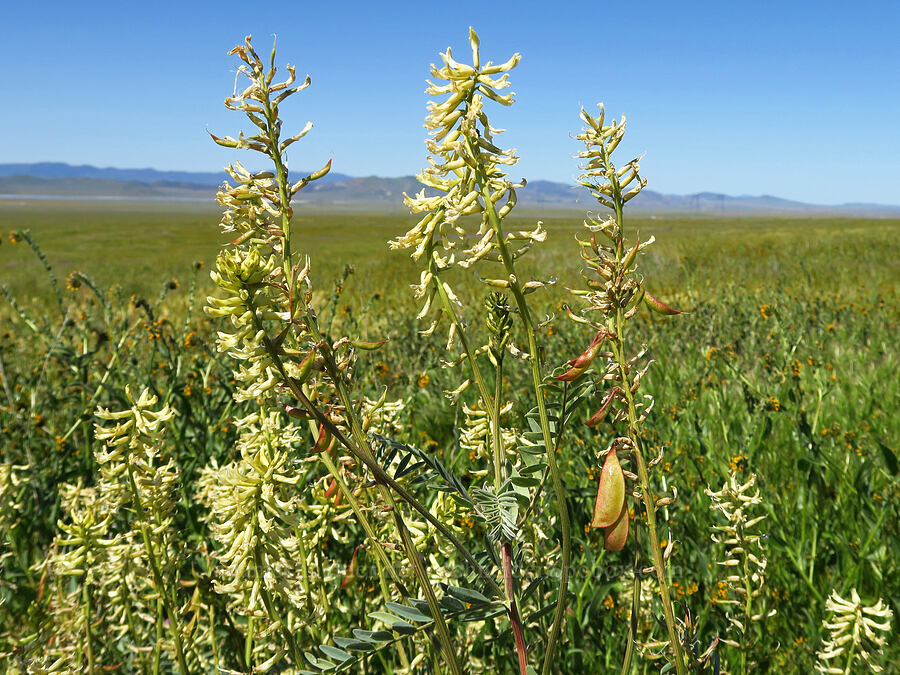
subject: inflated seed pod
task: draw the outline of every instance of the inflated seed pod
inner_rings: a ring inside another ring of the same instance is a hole
[[[588,369],[600,350],[603,342],[607,335],[606,332],[601,330],[596,335],[585,351],[577,357],[569,362],[571,369],[562,375],[556,376],[556,379],[564,381],[572,381],[576,379]]]
[[[660,301],[649,293],[644,292],[643,299],[648,308],[657,313],[665,315],[677,315],[682,313],[682,311],[673,308]]]
[[[601,423],[606,417],[610,409],[611,404],[617,393],[622,390],[616,385],[607,395],[602,404],[601,407],[585,424],[590,427],[594,427]]]
[[[614,446],[608,453],[601,471],[591,527],[593,528],[610,526],[617,522],[625,503],[625,487],[624,476],[621,465],[618,459],[616,450]]]
[[[604,533],[604,548],[611,552],[618,552],[623,549],[628,536],[629,526],[629,515],[627,505],[623,502],[621,511],[615,522],[611,525],[606,527]]]

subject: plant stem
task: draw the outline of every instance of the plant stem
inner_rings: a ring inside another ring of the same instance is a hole
[[[94,675],[94,658],[92,645],[91,626],[91,604],[88,575],[83,579],[82,591],[83,618],[85,625],[85,651],[88,663],[88,674]]]
[[[747,656],[749,648],[748,639],[748,632],[751,628],[752,606],[752,596],[751,573],[749,567],[749,558],[746,550],[742,553],[743,563],[743,574],[745,599],[744,610],[743,628],[741,636],[741,671],[742,675],[747,675]],[[741,541],[742,545],[746,546],[745,542]]]
[[[475,174],[484,202],[485,212],[495,233],[495,240],[504,266],[509,276],[509,287],[514,296],[528,344],[532,377],[532,383],[538,409],[544,445],[553,483],[561,529],[561,544],[562,554],[559,589],[556,608],[547,644],[542,671],[546,675],[550,672],[554,649],[560,633],[565,615],[566,607],[568,578],[571,554],[571,533],[564,487],[557,463],[542,386],[543,377],[535,332],[529,309],[515,272],[514,262],[506,244],[499,217],[493,204],[489,185],[482,166],[479,162]],[[472,157],[478,157],[471,145],[471,141],[467,140],[468,149]]]
[[[252,673],[252,659],[254,636],[254,617],[249,615],[247,625],[247,632],[245,637],[244,650],[244,657],[245,665]]]
[[[525,675],[528,665],[527,648],[524,636],[524,631],[517,604],[516,595],[516,584],[512,566],[512,543],[503,541],[501,552],[505,586],[508,602],[508,613],[514,636],[518,658],[520,675]]]
[[[291,234],[291,226],[292,210],[290,206],[291,195],[289,191],[288,172],[282,158],[279,145],[280,137],[280,126],[277,115],[270,100],[269,85],[268,79],[262,79],[262,90],[259,97],[263,104],[269,142],[269,154],[276,168],[276,175],[280,202],[279,208],[283,235],[283,248],[282,252],[284,267],[285,279],[290,280],[292,265]]]
[[[267,612],[271,621],[279,624],[282,633],[288,645],[290,652],[298,668],[303,662],[302,655],[298,647],[293,634],[285,621],[279,618],[276,614],[273,602],[268,588],[262,580],[264,567],[260,547],[257,545],[254,551],[254,564],[256,568],[256,577],[260,584],[260,594]]]
[[[640,491],[646,516],[651,554],[659,585],[659,592],[670,642],[675,658],[675,665],[678,675],[686,675],[687,672],[672,605],[662,552],[660,548],[656,520],[656,504],[649,478],[648,468],[643,455],[643,445],[638,429],[639,425],[624,347],[625,343],[624,331],[625,321],[623,308],[617,304],[615,315],[612,319],[610,339],[612,343],[621,381],[621,387],[627,400],[628,418],[628,434],[637,466],[640,484]],[[618,240],[616,250],[616,261],[621,266],[624,254],[623,198],[617,176],[613,170],[611,179],[618,231]]]
[[[634,571],[634,576],[632,584],[632,602],[631,613],[628,632],[626,640],[626,648],[620,675],[628,675],[631,671],[631,667],[634,654],[634,642],[638,627],[638,620],[640,608],[641,591],[640,589],[641,585],[639,573],[640,569],[640,558],[637,546],[635,550]]]
[[[845,663],[845,667],[843,675],[850,675],[852,666],[853,666],[857,644],[855,640],[851,640],[850,648],[848,651],[847,659]]]
[[[512,564],[512,542],[502,542],[501,547],[502,565],[507,602],[507,611],[514,635],[519,664],[520,675],[525,675],[528,662],[524,631],[518,609],[516,597],[516,584]],[[495,482],[495,489],[499,492],[503,477],[503,453],[500,423],[500,418],[502,387],[503,357],[502,353],[494,355],[497,363],[496,370],[494,405],[494,411],[491,418],[492,426],[491,430],[494,462]]]
[[[500,422],[502,387],[502,372],[503,360],[502,354],[497,357],[497,365],[495,373],[495,390],[493,400],[493,412],[490,417],[491,419],[491,435],[493,455],[494,471],[494,482],[495,490],[499,490],[503,479],[503,452]]]
[[[446,622],[437,600],[417,549],[399,513],[395,513],[395,520],[414,572],[425,595],[426,600],[435,623],[437,634],[443,648],[444,657],[453,675],[462,675],[462,670],[457,658]]]
[[[401,593],[408,595],[402,580],[384,551],[377,537],[371,524],[351,491],[340,475],[338,468],[326,451],[322,451],[319,456],[331,474],[341,492],[346,499],[371,542],[375,553],[381,563],[391,576]]]
[[[617,332],[614,341],[614,349],[622,378],[623,388],[627,399],[629,426],[628,433],[638,470],[641,497],[646,515],[649,541],[653,563],[659,584],[659,592],[667,628],[675,657],[676,668],[678,675],[684,675],[686,671],[681,645],[677,635],[677,630],[663,558],[658,536],[656,520],[656,505],[649,478],[648,468],[643,455],[642,439],[637,432],[637,416],[627,372],[621,333]],[[621,308],[617,314],[620,332],[623,322]]]
[[[2,355],[2,350],[0,350],[0,381],[2,381],[3,388],[9,405],[9,409],[11,414],[14,418],[17,417],[14,400],[11,393],[8,383],[3,364]]]
[[[433,259],[432,252],[434,243],[430,242],[426,248],[426,254],[429,258],[429,271],[433,276],[436,289],[442,305],[442,309],[447,313],[456,328],[456,332],[468,360],[471,372],[482,401],[483,406],[489,415],[493,415],[493,408],[485,380],[477,361],[476,355],[470,346],[466,332],[460,322],[455,309],[440,279],[440,271]]]
[[[138,655],[141,666],[141,672],[146,673],[147,668],[146,663],[145,654],[138,649],[140,645],[134,619],[130,597],[130,589],[128,585],[124,570],[120,577],[121,599],[124,606],[125,610],[128,627]]]
[[[364,455],[360,451],[329,418],[319,411],[292,379],[286,380],[293,395],[316,419],[319,423],[324,425],[352,455],[364,464],[378,481],[389,487],[441,533],[460,553],[489,588],[491,593],[499,597],[504,594],[496,582],[476,560],[468,550],[450,530],[436,518],[407,491],[403,486],[398,483],[373,459]]]
[[[153,659],[153,675],[159,675],[161,656],[163,643],[164,621],[165,611],[161,595],[157,592],[155,635],[155,641]]]

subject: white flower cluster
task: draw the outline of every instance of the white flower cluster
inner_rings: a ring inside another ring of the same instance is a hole
[[[244,419],[242,434],[238,440],[239,460],[220,467],[212,465],[203,469],[199,496],[209,510],[211,530],[220,550],[214,555],[222,565],[215,586],[217,592],[229,595],[240,612],[253,616],[265,616],[266,612],[261,594],[264,588],[286,600],[295,608],[305,607],[308,595],[300,570],[304,567],[314,570],[318,567],[312,553],[318,544],[317,537],[327,532],[328,515],[322,505],[304,503],[295,487],[301,476],[296,462],[290,460],[291,449],[304,439],[300,428],[284,424],[282,415],[271,414]],[[298,536],[302,533],[308,540],[305,552]],[[298,564],[302,556],[307,565]]]
[[[823,627],[831,633],[817,654],[816,670],[820,673],[848,675],[852,672],[860,672],[853,667],[858,664],[869,672],[882,672],[883,668],[878,662],[878,655],[886,641],[885,634],[890,632],[893,612],[880,598],[875,605],[865,606],[854,587],[849,600],[842,598],[834,590],[826,601],[826,608],[830,615],[829,619],[824,622]]]
[[[0,466],[0,533],[6,533],[18,524],[19,512],[22,508],[21,493],[20,488],[23,482],[21,474],[29,469],[29,465],[16,465],[4,461]],[[1,561],[6,554],[0,554]]]
[[[743,633],[747,630],[747,622],[759,621],[776,613],[761,611],[764,600],[762,593],[767,563],[761,534],[754,529],[767,515],[754,515],[755,508],[763,502],[758,489],[751,491],[756,485],[757,478],[754,473],[744,484],[739,482],[733,472],[728,481],[718,493],[707,488],[706,493],[712,500],[711,509],[718,511],[726,518],[726,524],[713,526],[718,533],[712,535],[712,540],[725,546],[724,559],[717,564],[726,568],[729,597],[717,600],[718,604],[736,606],[744,613],[756,601],[756,611],[740,617],[729,615],[729,621]],[[728,640],[721,640],[727,644],[738,645]]]
[[[471,459],[484,459],[492,456],[491,422],[489,413],[481,408],[475,403],[472,408],[463,403],[463,411],[466,417],[466,424],[460,435],[459,443],[462,448],[469,451]],[[519,439],[514,430],[500,426],[500,439],[505,459],[513,459],[516,454]],[[508,402],[500,408],[501,420],[511,412],[513,407],[512,402]],[[473,475],[487,475],[487,468],[473,472]]]
[[[70,672],[83,669],[82,636],[89,631],[86,621],[101,623],[111,640],[127,639],[143,645],[156,640],[159,588],[171,588],[179,562],[174,540],[173,520],[181,473],[171,458],[166,458],[165,425],[175,417],[175,411],[145,389],[137,397],[126,387],[127,409],[115,411],[100,407],[94,414],[111,425],[96,424],[94,437],[103,443],[93,450],[101,475],[95,487],[63,484],[58,488],[63,516],[58,522],[58,531],[49,555],[37,568],[52,577],[80,577],[80,587],[61,585],[51,601],[56,631],[64,637],[46,653],[53,661],[44,672]],[[121,527],[130,520],[136,527]],[[173,595],[162,602],[173,602]]]
[[[102,478],[100,488],[104,498],[109,500],[111,506],[138,499],[142,510],[152,519],[153,534],[160,535],[170,526],[177,499],[176,495],[180,478],[180,471],[172,458],[163,459],[165,423],[174,418],[176,412],[166,404],[158,410],[152,410],[158,404],[158,397],[145,388],[136,399],[127,385],[124,392],[131,405],[128,409],[114,412],[102,407],[94,413],[100,419],[116,422],[113,426],[105,427],[99,424],[95,426],[95,438],[105,442],[105,448],[95,450],[95,457],[99,465]],[[134,480],[134,488],[130,487],[130,480]],[[136,490],[136,494],[130,494],[131,489]]]
[[[100,561],[105,561],[105,550],[116,543],[116,537],[108,536],[112,517],[112,513],[105,513],[98,499],[91,503],[76,503],[67,511],[68,519],[58,521],[59,534],[55,538],[55,545],[61,550],[51,556],[50,564],[55,574],[63,576],[86,576],[86,583],[91,583],[94,579],[95,574],[103,575],[103,566]]]
[[[363,432],[375,433],[395,439],[402,437],[407,431],[407,425],[402,419],[406,410],[406,402],[402,399],[386,400],[386,389],[384,393],[378,400],[373,400],[368,397],[363,397],[360,402],[360,415],[362,419]]]
[[[236,360],[235,378],[239,385],[235,395],[237,401],[268,398],[281,380],[264,340],[267,336],[262,322],[282,321],[286,318],[279,305],[270,285],[281,270],[277,265],[274,254],[265,259],[256,247],[245,251],[240,249],[222,251],[216,261],[216,269],[211,272],[212,280],[228,294],[223,298],[209,297],[206,312],[213,317],[227,317],[231,330],[218,332],[217,349],[230,355]]]
[[[545,241],[546,233],[539,222],[534,230],[499,234],[492,225],[489,211],[502,220],[516,205],[516,189],[525,185],[512,183],[500,167],[515,165],[518,160],[514,150],[503,150],[494,143],[495,136],[504,130],[492,127],[484,108],[486,98],[508,107],[515,101],[513,95],[497,93],[509,87],[508,73],[521,60],[518,53],[503,64],[480,63],[478,35],[470,27],[469,38],[473,59],[472,65],[456,62],[449,48],[441,56],[443,66],[431,66],[431,74],[439,83],[428,82],[427,95],[447,97],[442,101],[429,103],[425,126],[431,132],[426,144],[430,166],[416,177],[425,188],[413,197],[405,194],[405,203],[413,214],[426,214],[410,231],[389,243],[393,249],[411,249],[414,260],[425,259],[426,269],[422,271],[420,283],[413,286],[416,298],[426,298],[419,319],[429,314],[436,293],[441,292],[454,304],[459,304],[448,284],[437,279],[438,272],[454,266],[466,268],[481,260],[500,262],[498,237],[503,236],[504,245],[518,245],[512,253],[513,258],[523,255],[535,242]],[[464,217],[480,215],[477,230],[467,224]],[[504,279],[497,284],[509,284]]]
[[[268,244],[275,250],[280,250],[280,241],[283,233],[279,226],[275,224],[281,215],[277,205],[277,189],[272,172],[249,173],[239,161],[225,168],[236,184],[233,188],[227,181],[219,189],[216,196],[217,201],[225,210],[220,224],[224,233],[237,235],[232,243],[239,244],[259,245]]]

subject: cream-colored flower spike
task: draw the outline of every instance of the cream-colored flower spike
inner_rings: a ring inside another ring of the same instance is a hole
[[[10,530],[18,522],[19,512],[23,506],[21,485],[27,481],[23,479],[21,474],[30,469],[30,465],[15,465],[11,463],[5,462],[0,464],[0,533]]]
[[[431,65],[431,74],[435,82],[428,81],[427,94],[444,99],[428,102],[425,126],[430,132],[426,143],[429,165],[416,177],[425,188],[413,197],[405,193],[405,203],[413,214],[426,214],[410,231],[389,243],[393,249],[411,249],[414,260],[424,259],[427,271],[415,288],[417,297],[425,299],[421,318],[430,312],[434,296],[439,290],[434,282],[434,274],[452,266],[469,267],[481,260],[500,261],[496,237],[486,213],[487,199],[501,220],[516,205],[516,189],[525,185],[509,181],[501,167],[516,165],[518,158],[513,150],[503,150],[495,144],[495,136],[504,130],[492,128],[485,110],[486,99],[508,107],[515,101],[512,93],[498,93],[509,88],[508,73],[522,58],[517,53],[503,64],[481,63],[478,35],[470,27],[469,38],[472,51],[472,66],[455,60],[449,47],[441,56],[442,65]],[[535,230],[503,234],[506,244],[514,248],[513,255],[519,257],[536,242],[543,241],[545,234],[539,223]],[[466,216],[480,216],[477,229],[465,221]]]
[[[616,190],[620,193],[624,202],[628,202],[646,186],[646,180],[639,176],[639,158],[634,159],[617,169],[610,160],[610,156],[624,136],[626,125],[624,116],[608,125],[604,125],[605,109],[601,102],[600,113],[597,117],[593,117],[582,108],[580,117],[587,125],[577,137],[585,143],[586,149],[578,154],[579,159],[587,160],[580,178],[580,184],[590,189],[593,196],[602,204],[615,211],[613,196]]]
[[[865,606],[855,588],[851,590],[850,600],[842,599],[835,590],[826,601],[826,608],[830,615],[829,619],[824,622],[823,627],[831,634],[817,654],[816,671],[822,673],[846,675],[862,671],[855,667],[866,668],[866,672],[882,672],[883,668],[879,663],[879,654],[886,641],[885,634],[890,632],[893,612],[880,598],[875,605]]]
[[[757,527],[767,515],[756,515],[755,511],[762,501],[754,473],[745,483],[740,483],[733,472],[724,487],[716,493],[707,488],[706,493],[712,500],[711,509],[719,511],[727,521],[724,525],[713,526],[717,533],[712,535],[712,540],[725,546],[724,558],[718,564],[725,568],[728,596],[717,600],[718,604],[733,607],[735,613],[728,616],[730,623],[739,630],[741,634],[745,634],[749,623],[762,620],[774,614],[776,610],[766,611],[763,590],[767,560],[761,534]],[[723,643],[738,647],[742,645],[730,639],[721,639]]]
[[[460,434],[459,443],[461,448],[469,451],[471,458],[485,458],[490,456],[490,448],[492,443],[490,419],[488,413],[477,406],[477,403],[473,408],[463,403],[463,411],[466,417],[466,423]],[[519,439],[514,429],[501,426],[500,431],[501,446],[503,450],[505,459],[514,459]],[[505,418],[512,410],[513,406],[512,402],[506,402],[500,409],[501,418]],[[473,475],[487,475],[487,470],[473,471]]]
[[[164,431],[163,423],[173,418],[176,412],[166,404],[157,411],[150,409],[158,403],[158,397],[145,388],[136,400],[131,392],[130,387],[126,385],[125,390],[126,396],[131,404],[130,409],[114,412],[101,407],[95,411],[95,416],[101,419],[115,421],[115,425],[111,427],[96,425],[95,435],[98,440],[106,442],[108,453],[98,453],[98,461],[102,463],[119,458],[123,453],[120,446],[126,446],[132,449],[139,448],[146,444],[152,445]]]

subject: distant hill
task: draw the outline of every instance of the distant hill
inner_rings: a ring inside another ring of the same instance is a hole
[[[89,165],[75,166],[62,163],[38,163],[34,164],[0,164],[0,195],[171,200],[212,200],[217,186],[228,177],[225,173],[170,171],[143,169],[98,168]],[[725,216],[756,215],[847,215],[871,217],[900,217],[900,206],[858,203],[829,206],[802,203],[771,196],[735,196],[706,192],[687,195],[669,195],[645,189],[630,205],[635,213]],[[299,201],[325,206],[402,210],[402,195],[416,193],[422,188],[413,176],[387,178],[378,176],[354,177],[338,173],[331,173],[298,193]],[[527,207],[560,210],[587,210],[597,205],[585,190],[572,185],[535,179],[518,192],[519,203]],[[293,175],[303,175],[304,171],[294,171]]]
[[[154,183],[146,183],[134,180],[123,180],[75,177],[59,178],[45,178],[21,175],[0,177],[0,195],[98,198],[102,197],[128,199],[213,199],[216,189],[191,183],[181,183],[173,181],[161,181]]]
[[[43,162],[27,164],[0,164],[0,177],[25,176],[50,179],[66,179],[79,178],[102,179],[120,181],[134,181],[147,184],[168,183],[188,184],[213,187],[220,185],[228,176],[224,171],[212,172],[162,171],[150,168],[138,169],[124,169],[109,167],[102,168],[89,165],[80,165],[76,166],[57,162]],[[321,180],[328,182],[334,182],[349,179],[349,176],[338,173],[330,173]]]

